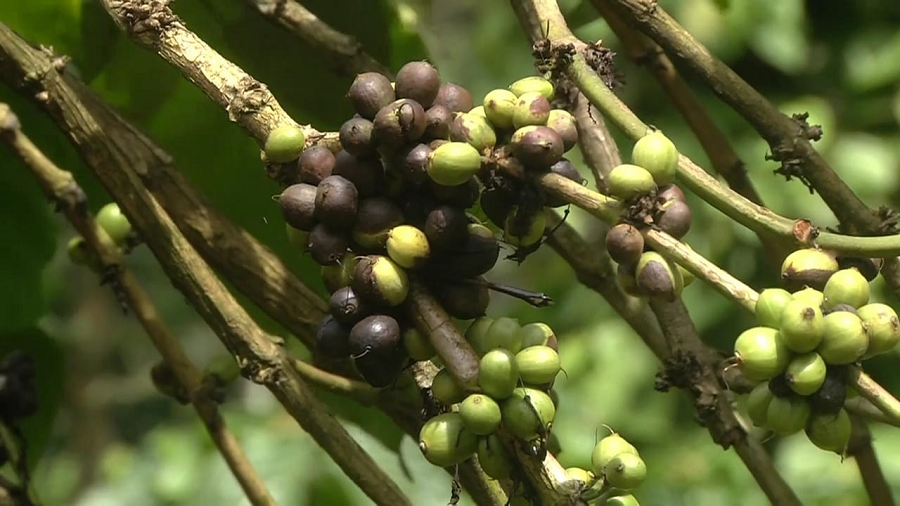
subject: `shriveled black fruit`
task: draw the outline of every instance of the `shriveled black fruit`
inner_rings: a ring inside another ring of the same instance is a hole
[[[660,186],[658,190],[657,196],[663,203],[673,200],[679,200],[686,203],[686,197],[683,191],[675,184],[669,184],[664,186]]]
[[[284,220],[293,228],[305,231],[309,231],[316,225],[315,210],[315,205],[317,188],[309,184],[299,183],[290,186],[285,189],[279,197],[279,203]]]
[[[638,262],[635,273],[635,278],[640,291],[648,296],[670,301],[674,301],[680,294],[683,288],[683,277],[674,264],[655,252],[650,251],[642,254]]]
[[[401,334],[399,324],[393,317],[381,313],[363,318],[351,328],[348,341],[350,355],[354,357],[360,357],[366,354],[373,353],[377,354],[388,353],[399,346]]]
[[[415,100],[426,108],[431,107],[438,94],[441,84],[438,72],[431,64],[423,61],[407,62],[396,74],[395,92],[397,97]]]
[[[829,277],[838,270],[838,264],[833,255],[817,249],[808,248],[795,251],[788,255],[782,264],[781,273],[782,278],[790,290],[798,290],[806,286],[819,290],[823,289]]]
[[[522,208],[515,207],[506,220],[504,224],[504,241],[515,247],[527,247],[538,243],[544,236],[546,225],[546,216],[540,209],[536,212],[528,214],[521,212]]]
[[[549,167],[561,159],[564,152],[563,140],[557,132],[545,126],[536,126],[532,125],[520,128],[513,134],[510,144],[513,155],[527,167],[542,168]]]
[[[427,170],[428,159],[433,149],[427,144],[416,144],[400,151],[392,164],[392,169],[402,175],[404,179],[413,185],[419,185],[424,183],[430,181]]]
[[[384,192],[386,184],[384,168],[379,159],[372,157],[357,157],[342,149],[336,156],[335,164],[331,174],[341,176],[353,183],[362,198],[370,197]]]
[[[324,266],[335,264],[342,259],[349,246],[349,240],[347,231],[335,230],[323,223],[319,223],[312,228],[309,235],[309,244],[308,248],[313,259],[317,263]]]
[[[344,150],[356,156],[369,156],[376,153],[376,148],[373,136],[373,123],[367,119],[361,118],[351,118],[344,123],[339,132],[339,140]]]
[[[479,224],[468,224],[467,229],[467,238],[459,247],[447,252],[438,259],[436,265],[440,265],[441,277],[458,278],[470,278],[486,273],[495,265],[499,255],[499,244],[490,229]]]
[[[318,352],[327,357],[337,359],[347,358],[350,354],[349,347],[349,334],[350,330],[339,322],[331,315],[326,315],[317,329],[315,340],[315,347]]]
[[[377,353],[368,353],[353,359],[354,366],[366,382],[375,387],[380,388],[391,386],[397,379],[401,373],[406,363],[408,358],[401,347],[395,347],[383,352]]]
[[[572,163],[564,157],[557,162],[550,166],[550,172],[558,174],[579,184],[584,184],[585,180]],[[545,205],[549,207],[560,207],[568,204],[567,201],[557,196],[546,194],[545,199]]]
[[[442,105],[434,105],[426,110],[426,129],[423,136],[428,139],[449,139],[450,131],[450,126],[453,119],[452,112],[446,107]]]
[[[445,186],[432,181],[430,186],[435,199],[442,203],[452,205],[464,209],[472,206],[477,202],[480,194],[481,188],[477,179],[473,176],[462,184],[454,186]]]
[[[351,327],[364,318],[368,316],[372,313],[372,308],[354,292],[350,286],[346,286],[339,289],[333,293],[329,300],[329,310],[332,316],[342,324]]]
[[[388,149],[396,149],[405,144],[416,141],[424,134],[427,125],[425,111],[418,102],[408,99],[400,99],[382,108],[374,118],[374,137],[378,144]]]
[[[450,126],[450,140],[456,142],[466,142],[480,152],[493,147],[497,141],[496,133],[491,125],[484,116],[472,113],[464,113],[456,115]]]
[[[381,306],[394,307],[402,303],[408,295],[409,283],[406,271],[385,256],[369,255],[358,260],[353,273],[352,286],[355,292],[368,301]]]
[[[480,206],[482,210],[491,222],[500,227],[503,227],[507,216],[511,213],[516,203],[517,193],[517,189],[511,184],[503,183],[503,184],[487,186],[482,190],[480,198]]]
[[[348,92],[347,96],[355,111],[362,117],[371,121],[381,109],[395,100],[395,93],[390,81],[386,76],[372,71],[357,75]]]
[[[328,148],[319,145],[315,145],[306,149],[301,155],[298,162],[299,174],[300,181],[312,185],[318,185],[325,178],[331,175],[336,162],[335,155]]]
[[[406,199],[402,204],[403,215],[406,223],[417,227],[424,230],[425,221],[429,212],[437,206],[437,202],[433,200],[432,196],[424,194],[420,191],[407,194]]]
[[[681,238],[689,231],[692,221],[692,213],[688,204],[683,201],[677,200],[672,200],[663,204],[660,214],[657,219],[656,224],[660,229],[676,238]]]
[[[447,205],[441,205],[428,213],[423,230],[433,251],[438,253],[449,250],[466,240],[468,233],[468,218],[460,208]]]
[[[464,320],[473,319],[484,315],[490,301],[490,293],[486,286],[479,284],[444,282],[438,282],[433,285],[435,294],[448,314],[453,317]]]
[[[606,245],[608,253],[613,260],[619,264],[630,266],[637,265],[644,250],[644,240],[642,235],[636,227],[627,223],[621,223],[612,227],[608,232],[606,238]]]
[[[877,276],[880,271],[883,264],[883,259],[879,259],[855,257],[837,257],[837,261],[839,265],[840,269],[856,268],[865,277],[867,281],[873,281]]]
[[[356,221],[352,230],[352,240],[365,251],[378,251],[384,247],[389,231],[394,227],[400,225],[404,222],[404,217],[401,209],[390,199],[383,197],[371,197],[360,201]]]
[[[335,229],[351,228],[356,218],[359,195],[356,186],[349,180],[339,175],[332,175],[322,181],[317,188],[315,203],[315,218]]]
[[[767,382],[769,391],[776,397],[785,398],[793,396],[794,393],[785,374],[779,374]]]
[[[463,87],[452,83],[443,83],[440,87],[437,96],[434,101],[434,105],[441,105],[453,112],[469,112],[474,106],[474,102],[470,92]]]
[[[836,414],[844,405],[846,399],[847,391],[844,374],[846,373],[846,369],[833,366],[829,366],[827,370],[825,379],[821,387],[809,397],[812,410],[816,413],[829,414]]]

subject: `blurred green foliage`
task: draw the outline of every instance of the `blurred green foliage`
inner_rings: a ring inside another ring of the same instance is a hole
[[[35,482],[46,504],[113,505],[247,504],[193,413],[155,394],[147,376],[156,355],[134,320],[122,315],[112,295],[88,272],[67,264],[64,244],[74,233],[52,214],[23,165],[4,155],[0,272],[5,288],[0,294],[0,351],[22,346],[37,356],[42,412],[24,425],[38,462]],[[664,0],[659,2],[699,39],[787,113],[807,112],[826,132],[818,147],[842,176],[871,206],[898,206],[900,170],[900,4],[892,0],[850,2],[785,0]],[[561,403],[554,430],[561,440],[563,465],[587,466],[592,445],[607,423],[636,444],[648,464],[650,478],[637,494],[643,504],[767,504],[735,453],[717,448],[695,421],[685,394],[654,392],[655,359],[598,296],[578,284],[571,270],[545,247],[520,266],[505,261],[490,277],[550,294],[558,303],[540,311],[496,295],[488,313],[550,323],[559,335],[565,375],[557,382]],[[314,263],[291,252],[276,208],[269,198],[278,188],[263,176],[256,145],[227,120],[226,114],[159,58],[129,42],[111,23],[97,0],[34,0],[0,3],[0,19],[29,40],[70,56],[85,82],[173,156],[179,169],[221,210],[275,250],[311,285],[322,290]],[[396,70],[404,61],[427,57],[438,66],[444,79],[467,86],[476,97],[534,71],[528,44],[506,2],[407,0],[304,1],[328,23],[357,37],[369,52]],[[268,85],[295,119],[333,130],[352,112],[342,96],[352,77],[333,74],[330,62],[238,0],[173,3],[176,13],[211,46]],[[284,504],[366,505],[366,499],[261,388],[243,383],[232,390],[224,415],[276,497]],[[450,494],[448,474],[424,464],[414,443],[385,420],[341,399],[327,398],[367,450],[395,477],[416,505],[445,504]],[[810,218],[823,227],[836,225],[828,208],[802,185],[771,175],[776,166],[765,158],[768,147],[742,120],[701,86],[694,87],[701,102],[733,142],[766,204],[781,215]],[[785,476],[807,505],[854,505],[866,502],[855,465],[813,448],[802,435],[766,443]],[[756,237],[691,196],[696,221],[687,241],[698,251],[758,289],[777,284],[777,266],[765,265]],[[202,364],[223,353],[220,344],[172,288],[144,248],[128,259],[191,356]],[[621,55],[616,63],[626,85],[617,92],[647,121],[664,129],[684,153],[708,168],[703,151],[650,76]],[[32,139],[57,163],[75,173],[97,210],[109,197],[52,123],[23,99],[0,84],[0,101],[11,102]],[[706,341],[727,351],[736,335],[752,323],[752,318],[699,282],[686,291],[685,300]],[[621,50],[609,28],[583,0],[560,0],[577,35]],[[875,445],[895,492],[900,493],[900,461],[885,458],[900,452],[900,434],[874,425]],[[893,391],[900,391],[897,354],[872,360],[869,371]],[[594,241],[598,232],[591,219],[575,209],[568,220]],[[879,281],[875,284],[877,299],[897,305]],[[252,314],[276,332],[273,324],[255,310]],[[626,158],[631,143],[617,136]]]

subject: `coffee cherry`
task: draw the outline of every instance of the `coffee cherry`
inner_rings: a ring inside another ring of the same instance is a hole
[[[373,121],[374,131],[374,137],[378,145],[390,150],[394,150],[405,144],[416,141],[424,134],[427,125],[425,111],[422,105],[416,101],[408,99],[401,99],[393,102],[379,110]]]
[[[442,205],[429,212],[423,230],[427,239],[433,250],[438,251],[445,251],[466,240],[468,232],[468,220],[464,211],[458,208],[446,205]]]
[[[576,467],[570,467],[565,469],[566,475],[569,481],[579,481],[584,484],[590,484],[596,479],[594,475],[588,470]]]
[[[509,90],[497,89],[488,93],[484,98],[483,105],[487,119],[494,126],[501,129],[509,129],[513,127],[513,117],[518,97]]]
[[[820,308],[824,303],[824,295],[821,291],[808,287],[792,293],[793,300],[800,300],[805,302],[812,306]]]
[[[543,211],[539,211],[527,217],[524,217],[518,214],[518,208],[514,208],[504,223],[504,241],[514,247],[525,247],[533,245],[539,242],[544,236],[546,224],[546,217]],[[517,225],[523,221],[522,218],[525,218],[524,223],[524,227]]]
[[[443,404],[448,407],[461,401],[465,397],[465,393],[458,385],[453,377],[447,369],[443,368],[437,373],[433,379],[431,388],[434,398]]]
[[[630,443],[617,433],[613,433],[601,439],[594,447],[591,456],[591,466],[592,470],[595,475],[602,476],[605,468],[615,457],[624,454],[639,455],[637,449]]]
[[[536,346],[547,346],[556,351],[558,351],[557,337],[551,328],[547,325],[543,323],[530,323],[523,326],[519,332],[522,337],[522,350]]]
[[[643,297],[644,295],[638,285],[634,275],[634,266],[628,266],[621,264],[617,267],[616,278],[617,282],[625,293],[634,297]]]
[[[664,203],[673,200],[679,200],[686,203],[686,197],[683,191],[675,184],[667,184],[659,187],[657,195],[658,199],[659,200]]]
[[[513,112],[512,120],[513,126],[517,129],[525,126],[534,125],[546,125],[550,113],[551,107],[548,99],[538,92],[527,92],[518,96]]]
[[[121,211],[117,203],[112,202],[105,205],[99,209],[95,217],[95,221],[117,245],[124,245],[132,231],[132,226],[127,218]]]
[[[453,119],[453,114],[448,108],[441,105],[434,105],[426,110],[426,128],[423,135],[427,139],[449,139],[450,133],[450,126]]]
[[[642,167],[652,174],[653,178],[659,186],[672,183],[677,172],[678,160],[678,151],[676,147],[661,131],[657,130],[639,139],[634,145],[632,153],[632,163]]]
[[[299,183],[287,187],[281,194],[278,199],[282,215],[286,223],[297,229],[305,231],[310,231],[316,223],[315,212],[315,204],[317,192],[317,188],[309,184]]]
[[[653,191],[655,187],[655,183],[652,174],[645,169],[636,165],[622,164],[612,169],[609,174],[608,185],[612,195],[623,200],[627,200],[639,195],[647,194]]]
[[[781,335],[777,330],[766,327],[754,327],[744,331],[735,341],[735,355],[741,370],[750,380],[763,381],[771,379],[785,371],[790,359],[790,352],[783,342]]]
[[[546,126],[557,132],[563,140],[564,150],[566,153],[577,144],[578,138],[578,133],[574,116],[566,110],[558,109],[554,109],[550,111],[546,124]]]
[[[784,311],[788,304],[793,301],[793,296],[785,290],[777,288],[769,288],[761,291],[757,300],[755,307],[755,314],[758,322],[763,326],[773,328],[779,328],[781,323],[781,318]]]
[[[373,72],[358,74],[350,87],[347,96],[357,114],[371,121],[382,108],[395,101],[396,97],[394,89],[389,79],[384,75]]]
[[[471,345],[473,349],[479,356],[483,356],[488,350],[485,346],[485,338],[488,328],[494,323],[494,319],[486,316],[480,316],[471,323],[466,331],[465,336],[467,342]]]
[[[781,277],[790,289],[799,289],[808,286],[819,290],[823,289],[829,277],[839,269],[834,256],[817,249],[800,249],[789,254],[783,262],[781,270]]]
[[[483,152],[487,149],[491,148],[495,145],[497,140],[496,133],[486,118],[480,115],[469,113],[463,113],[456,116],[450,125],[450,140],[454,142],[464,142],[469,144],[479,152]]]
[[[554,99],[554,88],[552,83],[548,80],[542,77],[536,76],[529,76],[516,81],[509,86],[509,90],[514,93],[517,97],[530,92],[536,92],[541,94],[548,100]]]
[[[611,497],[606,501],[606,506],[640,506],[638,501],[633,495],[630,494],[626,495],[622,495]]]
[[[363,118],[351,118],[344,123],[339,132],[339,140],[344,150],[356,156],[369,156],[376,153],[376,148],[373,136],[373,125],[371,121]]]
[[[548,346],[534,346],[525,348],[518,352],[515,357],[519,375],[523,382],[529,385],[543,385],[548,384],[553,381],[561,369],[559,356],[557,352]]]
[[[499,256],[499,244],[490,229],[480,224],[470,223],[467,227],[467,238],[461,246],[446,253],[440,260],[441,274],[447,277],[466,278],[476,277],[489,271],[495,264]]]
[[[478,460],[479,464],[486,475],[497,480],[508,479],[511,474],[511,467],[507,453],[500,439],[495,435],[490,435],[486,437],[479,438],[477,452]]]
[[[477,149],[465,142],[452,142],[442,145],[429,154],[427,166],[427,171],[432,180],[439,184],[447,186],[453,186],[465,183],[478,172],[481,166],[481,156]]]
[[[298,164],[300,181],[314,186],[318,185],[323,179],[331,175],[335,164],[335,156],[326,146],[315,145],[304,150],[299,159]]]
[[[536,125],[522,126],[514,132],[509,145],[514,156],[526,167],[545,169],[559,161],[564,153],[563,139],[553,130],[545,126]]]
[[[608,232],[605,239],[607,250],[611,259],[620,264],[628,266],[635,266],[639,261],[644,250],[644,240],[642,235],[637,228],[627,223],[619,223],[611,228]]]
[[[495,320],[485,334],[484,343],[488,351],[497,348],[502,348],[516,354],[522,347],[522,340],[521,327],[517,319],[507,317],[500,317]]]
[[[400,305],[407,297],[409,286],[407,274],[403,269],[387,257],[375,255],[371,255],[361,258],[358,262],[353,272],[352,287],[357,294],[376,304],[391,307]]]
[[[297,159],[303,150],[306,140],[304,131],[299,127],[295,125],[282,125],[269,132],[264,145],[264,150],[266,157],[270,162],[279,163],[286,163]]]
[[[490,292],[486,285],[454,282],[440,282],[433,285],[433,292],[449,315],[457,319],[468,320],[484,315],[490,301]]]
[[[454,206],[460,209],[465,209],[470,207],[475,204],[478,200],[481,188],[477,178],[473,176],[463,183],[459,185],[451,186],[445,186],[432,181],[430,185],[432,194],[437,201]]]
[[[384,388],[395,384],[398,378],[403,371],[408,358],[403,351],[402,347],[396,346],[378,353],[367,353],[361,356],[352,358],[352,362],[356,370],[365,381],[372,386],[378,388]]]
[[[510,396],[501,405],[502,418],[505,426],[510,433],[522,439],[528,440],[540,436],[544,436],[552,423],[556,412],[555,407],[551,399],[545,392],[530,388],[515,388]]]
[[[821,449],[833,452],[842,456],[846,453],[846,449],[850,439],[851,431],[851,420],[845,409],[839,409],[836,414],[815,414],[811,416],[806,427],[806,435],[812,443]]]
[[[384,192],[386,184],[386,178],[383,165],[379,159],[372,157],[358,157],[342,149],[336,156],[335,164],[332,170],[332,175],[341,176],[351,182],[356,188],[360,197],[364,198],[373,196]]]
[[[826,364],[819,354],[814,352],[810,352],[793,358],[786,369],[785,378],[787,383],[791,389],[799,395],[808,396],[814,393],[821,387],[825,380],[826,374]]]
[[[402,338],[404,347],[409,357],[416,361],[425,361],[429,360],[435,356],[436,352],[427,336],[414,327],[410,327],[403,331]]]
[[[826,363],[838,365],[852,363],[860,359],[866,352],[868,345],[868,337],[862,321],[858,316],[848,312],[833,312],[824,317],[825,330],[823,340],[816,350]]]
[[[438,94],[433,105],[441,105],[453,112],[465,112],[469,111],[475,106],[470,92],[461,86],[451,83],[444,83],[440,86]]]
[[[329,300],[329,310],[332,316],[342,324],[351,327],[364,318],[371,314],[372,310],[365,301],[358,297],[351,287],[345,286],[335,291],[331,296]]]
[[[662,205],[660,214],[656,220],[656,225],[663,231],[678,239],[682,238],[690,229],[692,221],[692,213],[688,204],[683,201],[677,200],[671,200]]]
[[[833,312],[843,311],[848,312],[853,314],[857,314],[857,309],[854,307],[847,304],[836,304],[835,306],[825,312],[827,314]]]
[[[845,304],[855,307],[860,307],[868,303],[869,297],[869,287],[868,282],[864,276],[855,268],[840,270],[831,275],[828,279],[823,290],[825,298],[825,308],[830,309],[839,304]]]
[[[767,418],[768,407],[774,396],[766,381],[757,385],[749,394],[747,400],[747,409],[748,415],[755,426],[762,428],[768,427]]]
[[[352,236],[354,243],[366,251],[378,251],[385,247],[390,231],[395,227],[402,224],[404,220],[403,212],[392,200],[382,197],[371,197],[360,201],[357,213],[357,218],[352,230]]]
[[[563,176],[581,185],[585,184],[585,180],[576,168],[569,160],[563,158],[550,166],[550,172]],[[565,199],[545,193],[545,206],[550,207],[559,207],[569,205]]]
[[[326,315],[318,327],[315,336],[315,349],[324,356],[335,359],[342,359],[346,358],[350,355],[349,340],[349,336],[350,330],[338,321],[331,315]]]
[[[397,98],[406,98],[414,100],[426,108],[431,107],[437,97],[441,84],[438,72],[431,64],[421,61],[407,63],[397,71],[395,89]]]
[[[80,265],[89,265],[92,260],[92,253],[89,249],[86,241],[82,236],[77,236],[70,239],[67,245],[67,252],[69,259],[73,264]]]
[[[358,200],[358,192],[353,183],[339,175],[333,175],[324,179],[317,188],[314,215],[324,223],[336,229],[342,229],[351,227],[356,219]]]
[[[837,259],[840,269],[856,268],[863,276],[869,282],[873,281],[878,275],[884,262],[884,259],[839,256]]]
[[[393,228],[389,233],[386,243],[387,251],[391,259],[400,266],[409,269],[419,267],[424,264],[430,254],[430,247],[424,232],[412,226],[406,225],[401,225]]]
[[[780,374],[766,382],[771,393],[776,397],[784,398],[787,397],[791,397],[795,395],[788,383],[784,374]]]
[[[777,434],[786,436],[798,432],[803,429],[806,425],[810,415],[810,405],[805,398],[797,396],[783,397],[774,396],[768,407],[766,420],[768,428]]]
[[[648,297],[671,301],[677,300],[683,288],[683,280],[675,265],[656,252],[649,251],[642,254],[638,262],[635,273],[635,277],[639,290]]]
[[[780,327],[782,340],[786,347],[792,351],[799,353],[805,353],[813,350],[821,343],[825,333],[825,327],[824,318],[819,307],[810,304],[802,300],[794,300],[787,305],[782,313]]]
[[[400,330],[398,322],[392,317],[387,315],[374,315],[363,318],[350,329],[348,343],[351,356],[359,357],[369,353],[384,354],[397,347],[400,343]]]
[[[313,260],[320,265],[332,265],[337,263],[345,254],[349,246],[349,239],[344,231],[335,230],[323,223],[319,223],[313,227],[309,234],[308,241],[308,249]]]
[[[476,451],[478,444],[476,435],[464,429],[461,415],[457,413],[445,413],[434,417],[426,421],[419,433],[419,447],[426,459],[434,465],[441,467],[449,467],[460,463],[467,459]]]
[[[484,393],[497,400],[505,399],[511,395],[519,380],[519,376],[514,354],[507,350],[498,348],[486,352],[480,361],[479,378],[479,386]]]
[[[507,217],[515,205],[517,201],[520,190],[517,184],[508,180],[500,179],[501,184],[488,185],[482,190],[480,198],[480,205],[481,209],[490,221],[496,225],[502,228]]]
[[[471,394],[461,402],[459,410],[465,428],[474,434],[483,436],[491,434],[496,431],[500,424],[501,420],[501,413],[499,405],[491,398],[482,394]]]
[[[624,490],[630,490],[636,488],[645,480],[647,472],[646,465],[642,459],[638,456],[630,453],[621,453],[613,458],[604,468],[604,475],[607,483],[613,487]]]
[[[357,263],[356,255],[348,251],[337,263],[330,265],[326,265],[321,268],[320,275],[327,290],[331,293],[344,286],[348,286],[351,282],[353,272]]]
[[[865,357],[870,357],[885,353],[892,350],[900,340],[900,321],[895,311],[889,306],[879,303],[872,303],[859,307],[857,315],[865,325],[869,342]]]
[[[847,393],[848,389],[845,383],[845,368],[837,366],[830,366],[826,372],[826,376],[822,385],[809,399],[813,411],[817,413],[836,414],[843,406],[847,397]]]

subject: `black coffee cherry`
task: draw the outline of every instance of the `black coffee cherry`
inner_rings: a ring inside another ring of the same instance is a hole
[[[356,369],[367,383],[376,388],[382,388],[390,386],[395,382],[402,372],[408,358],[400,346],[380,353],[368,353],[353,359],[353,362]]]
[[[407,224],[409,224],[424,230],[425,221],[429,212],[438,205],[433,199],[431,195],[425,195],[423,191],[418,193],[407,194],[406,201],[402,203],[403,214]]]
[[[883,264],[883,259],[864,258],[856,257],[838,257],[837,259],[840,269],[844,269],[855,268],[864,276],[867,281],[873,281],[877,276]]]
[[[585,180],[573,164],[568,160],[564,158],[550,166],[550,172],[558,174],[579,184],[583,185]],[[545,197],[545,205],[549,207],[560,207],[568,204],[568,202],[559,197],[547,194]]]
[[[503,227],[506,219],[512,211],[515,206],[517,201],[518,189],[514,183],[503,179],[501,184],[486,186],[483,190],[480,197],[480,207],[489,220],[499,227]]]
[[[514,156],[527,167],[540,168],[547,168],[561,159],[564,152],[563,140],[557,132],[545,126],[536,126],[532,125],[519,128],[513,135],[510,145]]]
[[[835,372],[831,371],[834,366],[829,366],[822,386],[814,393],[809,398],[813,412],[823,414],[837,414],[844,405],[846,398],[847,390],[845,379],[840,376],[845,371]]]
[[[467,229],[467,238],[460,246],[449,251],[439,257],[435,257],[435,266],[440,266],[439,275],[451,278],[469,278],[478,276],[487,272],[495,265],[499,256],[499,243],[489,228],[479,224],[468,224]]]
[[[327,147],[316,145],[308,148],[302,153],[298,161],[300,181],[311,185],[317,185],[325,178],[332,175],[332,171],[335,165],[335,156]]]
[[[452,112],[467,112],[474,108],[474,102],[471,93],[461,86],[451,83],[443,83],[440,87],[437,96],[434,101],[434,105],[442,105]]]
[[[427,125],[425,111],[418,102],[408,99],[400,99],[382,108],[374,118],[374,133],[377,143],[389,150],[395,150],[405,144],[420,140]]]
[[[383,75],[373,72],[369,72],[357,75],[349,90],[347,96],[355,111],[362,117],[369,120],[374,119],[378,111],[395,100],[395,92],[389,79]]]
[[[333,175],[324,179],[318,186],[315,201],[315,215],[319,220],[335,229],[344,229],[352,226],[356,218],[358,203],[358,192],[356,186],[347,179],[339,175]]]
[[[401,209],[390,199],[383,197],[370,197],[360,202],[356,221],[352,230],[352,238],[355,244],[361,247],[362,251],[379,251],[383,250],[389,231],[394,227],[400,225],[404,222],[404,217]]]
[[[637,264],[641,257],[644,251],[644,240],[642,235],[636,227],[626,223],[620,223],[611,228],[608,232],[606,238],[606,244],[607,250],[610,256],[616,263],[628,266],[633,266]]]
[[[768,387],[770,392],[777,397],[784,398],[788,398],[795,395],[790,386],[790,384],[784,374],[780,374],[768,381]]]
[[[332,174],[341,176],[351,182],[356,188],[360,197],[364,198],[384,193],[386,185],[384,167],[378,158],[370,157],[359,157],[343,150],[338,152]]]
[[[490,294],[488,288],[482,284],[477,284],[446,282],[433,283],[434,293],[448,314],[455,318],[466,320],[484,316],[490,300]]]
[[[289,186],[285,189],[279,197],[279,203],[284,220],[292,227],[304,231],[310,231],[316,225],[315,211],[315,207],[317,188],[309,184],[300,183]]]
[[[401,151],[397,165],[397,169],[403,176],[405,180],[415,185],[419,185],[424,183],[430,181],[427,170],[429,156],[432,152],[432,148],[425,144],[417,144],[407,150]]]
[[[336,264],[342,259],[349,246],[349,239],[346,231],[332,229],[327,225],[323,223],[319,223],[313,227],[309,234],[309,244],[308,248],[312,258],[317,263],[324,266]]]
[[[468,233],[468,219],[464,211],[459,208],[447,205],[442,205],[431,211],[426,218],[423,230],[433,251],[439,253],[452,249],[466,240]]]
[[[398,322],[391,316],[380,314],[366,317],[354,325],[350,331],[348,343],[351,356],[357,358],[369,353],[385,354],[400,346],[400,330]]]
[[[315,347],[316,351],[329,358],[340,359],[346,358],[350,355],[349,346],[349,329],[336,320],[332,315],[326,315],[317,329],[315,339]]]
[[[475,204],[478,200],[481,191],[481,187],[477,179],[473,176],[468,179],[465,183],[454,186],[445,186],[432,181],[430,186],[432,193],[437,201],[461,208],[468,208]]]
[[[329,300],[329,310],[334,319],[344,325],[351,327],[364,318],[370,315],[372,310],[367,303],[358,297],[351,287],[346,286],[339,289],[333,293]]]
[[[447,107],[440,105],[434,105],[426,110],[426,129],[424,135],[425,139],[449,139],[450,131],[450,125],[453,119],[453,114]]]
[[[686,197],[683,191],[675,184],[671,184],[659,187],[657,195],[658,199],[664,203],[673,200],[678,200],[686,203]]]
[[[678,239],[682,238],[689,230],[692,222],[692,213],[688,204],[680,200],[670,200],[663,205],[660,213],[655,224],[663,231]]]
[[[426,108],[431,107],[437,97],[441,84],[438,72],[432,64],[422,61],[408,62],[397,72],[395,90],[398,98],[408,98],[416,101]]]
[[[373,136],[373,123],[367,119],[361,118],[351,118],[344,123],[339,132],[339,136],[340,142],[344,150],[356,156],[369,156],[376,154],[376,148]]]

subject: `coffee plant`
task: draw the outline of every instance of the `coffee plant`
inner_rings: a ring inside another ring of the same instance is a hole
[[[245,497],[254,506],[288,502],[241,444],[258,427],[235,429],[234,391],[240,377],[265,388],[371,503],[383,505],[423,504],[341,421],[352,408],[366,431],[403,432],[418,448],[403,470],[416,476],[426,463],[442,470],[442,486],[428,491],[428,504],[531,505],[745,504],[739,492],[724,500],[667,497],[653,481],[689,474],[653,448],[669,436],[647,437],[630,422],[607,426],[587,411],[629,421],[631,413],[610,413],[603,396],[568,395],[569,370],[598,358],[573,347],[575,327],[552,315],[563,303],[546,293],[554,271],[541,265],[555,254],[573,269],[579,282],[602,297],[590,304],[609,306],[660,361],[654,389],[686,391],[695,420],[719,447],[736,456],[767,501],[778,505],[811,504],[818,492],[794,489],[770,451],[794,434],[803,434],[816,459],[857,469],[871,504],[890,504],[899,484],[875,456],[869,425],[900,426],[900,401],[866,372],[896,355],[900,321],[887,292],[900,295],[900,241],[893,209],[868,207],[812,145],[829,134],[802,112],[787,116],[715,56],[653,0],[586,0],[564,15],[555,0],[512,0],[507,8],[531,44],[493,49],[530,56],[534,68],[477,94],[468,83],[450,81],[430,58],[377,55],[295,1],[247,0],[244,8],[283,26],[277,37],[296,37],[331,61],[339,77],[299,76],[300,103],[314,111],[319,95],[340,97],[333,129],[288,112],[271,90],[202,39],[166,0],[103,0],[84,9],[84,16],[127,37],[122,43],[174,68],[187,80],[171,86],[197,87],[237,128],[232,138],[213,140],[228,158],[229,143],[247,136],[257,144],[259,161],[246,169],[268,186],[247,185],[231,198],[265,203],[266,222],[290,248],[288,262],[207,201],[162,149],[83,84],[80,63],[0,25],[0,77],[13,93],[31,100],[63,132],[100,184],[56,164],[68,160],[40,136],[14,96],[0,104],[0,136],[12,160],[75,229],[66,238],[67,259],[110,290],[120,308],[141,325],[159,356],[141,382],[194,410]],[[0,463],[10,468],[0,485],[9,505],[66,502],[33,474],[35,432],[23,429],[51,399],[35,384],[55,374],[30,348],[13,342],[0,368]],[[710,115],[715,97],[752,125],[782,179],[797,180],[832,211],[837,222],[788,217],[764,206],[747,169]],[[166,324],[169,303],[144,286],[150,258],[229,352],[198,367],[191,346]],[[645,75],[622,70],[626,55],[648,66],[712,163],[704,168],[684,154],[695,150],[670,124],[650,125],[636,115],[627,96]],[[747,267],[730,261],[727,269],[699,253],[718,246],[705,206],[748,229],[766,275],[755,289],[739,279]],[[707,287],[746,313],[719,324],[714,336],[699,332],[688,310],[709,303]],[[619,55],[604,41],[577,38],[586,17],[605,21],[625,51]],[[228,32],[240,40],[243,17],[219,11]],[[304,473],[286,450],[279,455],[278,473]],[[336,12],[358,18],[388,2],[370,2]],[[233,176],[214,162],[202,167],[219,179]],[[303,60],[281,66],[284,72],[305,72]],[[342,503],[327,491],[309,503]],[[415,12],[413,3],[396,2],[400,14]],[[577,431],[560,432],[565,420],[577,420]],[[702,103],[693,89],[712,92]]]

